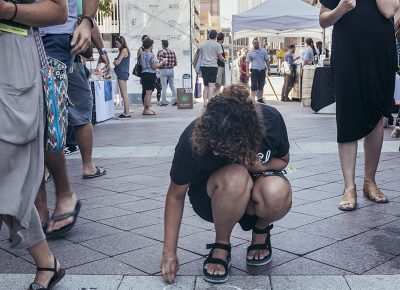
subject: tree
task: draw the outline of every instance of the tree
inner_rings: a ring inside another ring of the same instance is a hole
[[[112,0],[100,0],[99,7],[99,11],[103,13],[105,16],[109,16],[111,15],[113,10],[112,5]]]

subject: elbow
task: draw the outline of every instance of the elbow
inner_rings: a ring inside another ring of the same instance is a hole
[[[60,16],[56,18],[54,22],[54,25],[61,25],[66,23],[68,19],[68,10],[66,7],[62,9],[62,12],[61,10],[58,16]]]
[[[329,27],[328,23],[323,19],[320,18],[319,21],[320,26],[324,29],[328,27]]]

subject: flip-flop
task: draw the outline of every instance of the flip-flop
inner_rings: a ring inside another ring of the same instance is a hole
[[[153,111],[150,111],[150,113],[144,113],[143,111],[143,115],[146,116],[152,115],[156,115],[157,114]]]
[[[100,167],[96,166],[96,172],[94,174],[84,175],[81,177],[84,179],[90,179],[95,178],[106,175],[107,171],[104,169]]]
[[[70,212],[58,215],[54,215],[50,218],[52,222],[57,222],[73,217],[73,222],[57,230],[53,231],[49,233],[45,233],[48,238],[51,238],[57,235],[63,234],[71,230],[74,226],[79,215],[79,214],[81,207],[81,203],[78,199],[74,210]]]

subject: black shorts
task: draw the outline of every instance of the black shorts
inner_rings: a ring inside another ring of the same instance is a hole
[[[193,209],[198,216],[204,220],[213,223],[212,205],[211,200],[207,192],[207,184],[211,174],[209,176],[205,175],[200,182],[195,185],[191,185],[189,189],[189,198]],[[258,218],[257,216],[251,216],[245,213],[239,221],[240,226],[244,231],[248,231],[252,230],[255,226],[257,222]],[[282,173],[278,172],[265,172],[268,174],[250,174],[254,182],[258,178],[262,176],[279,176],[287,180],[287,179]]]
[[[204,86],[208,86],[210,82],[215,84],[217,80],[218,71],[218,67],[201,67],[201,71],[203,80]]]
[[[261,70],[251,69],[251,90],[254,91],[263,90],[265,85],[266,74],[266,70]]]
[[[145,91],[149,90],[153,91],[154,90],[156,85],[156,81],[157,77],[156,78],[156,73],[150,73],[144,72],[146,73],[142,73],[141,78],[142,86]]]

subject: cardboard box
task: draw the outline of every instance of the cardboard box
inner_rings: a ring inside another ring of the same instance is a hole
[[[190,88],[177,88],[177,108],[180,109],[193,109],[193,90]]]

